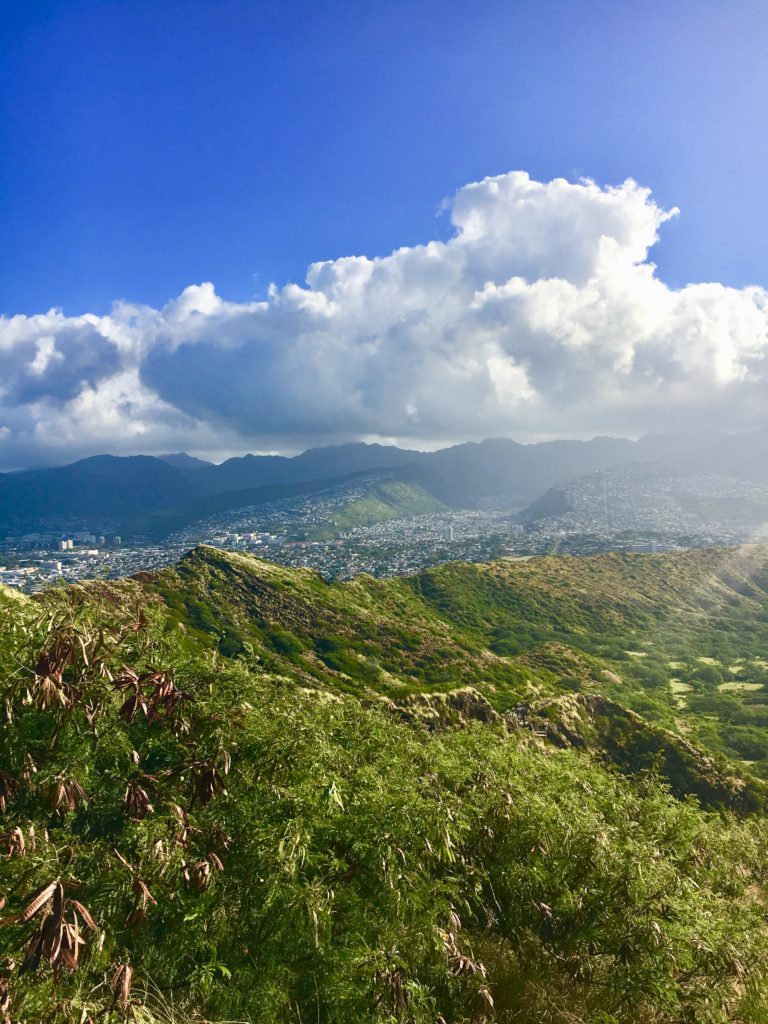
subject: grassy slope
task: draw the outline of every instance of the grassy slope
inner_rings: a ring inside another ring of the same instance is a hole
[[[468,685],[478,688],[498,711],[562,688],[597,692],[642,713],[667,728],[689,730],[689,737],[765,773],[768,755],[754,732],[768,724],[768,696],[762,684],[748,681],[768,677],[761,663],[768,651],[766,550],[755,547],[738,551],[702,550],[670,555],[608,555],[585,559],[553,558],[472,565],[453,563],[408,577],[379,581],[363,576],[347,584],[328,584],[312,571],[294,573],[253,559],[198,550],[176,568],[157,575],[155,587],[188,623],[221,634],[221,649],[233,653],[245,643],[255,644],[266,664],[305,679],[306,685],[329,686],[355,693],[371,691],[391,697]],[[712,659],[722,666],[723,679],[747,680],[748,688],[726,692],[706,678],[701,658]],[[681,702],[670,681],[684,676],[690,694]]]
[[[588,558],[559,557],[486,563],[471,568],[455,563],[424,572],[412,579],[412,586],[432,608],[483,638],[492,639],[507,627],[516,626],[510,636],[548,636],[570,639],[599,653],[616,653],[639,638],[647,644],[679,645],[687,637],[697,635],[706,644],[729,621],[742,646],[746,640],[750,653],[762,648],[768,634],[762,621],[768,594],[767,549],[755,547],[736,550],[709,549],[658,555],[609,554]]]
[[[408,578],[329,584],[313,572],[290,570],[249,557],[200,547],[173,568],[114,583],[96,582],[22,603],[0,622],[0,676],[10,711],[0,723],[0,779],[11,794],[3,828],[0,893],[11,916],[0,930],[0,996],[6,986],[15,1022],[121,1019],[121,1008],[109,1009],[108,981],[121,961],[179,1001],[210,1015],[263,1022],[315,1020],[370,1024],[537,1020],[542,1024],[764,1022],[766,824],[761,815],[740,822],[675,801],[639,770],[655,766],[678,795],[695,794],[704,805],[760,812],[765,790],[663,726],[679,727],[670,693],[659,697],[627,650],[728,659],[732,645],[752,657],[765,652],[765,550],[448,565]],[[38,922],[15,918],[38,888],[57,876],[106,931],[103,948],[89,939],[81,969],[55,986],[47,967],[19,977],[6,958],[18,960]],[[187,699],[152,718],[125,711],[135,686],[114,687],[124,664],[148,675],[135,689],[151,703],[159,685],[152,673],[168,669]],[[71,637],[62,699],[49,697],[29,666],[58,638]],[[652,724],[609,699],[620,693],[651,706],[660,722]],[[89,799],[53,810],[59,786],[74,779]],[[146,788],[153,810],[126,813],[126,786]],[[459,730],[434,727],[480,718],[481,722]],[[16,828],[27,846],[20,856]]]
[[[20,591],[0,584],[0,613],[5,614],[9,614],[14,610],[27,605],[30,599]]]
[[[743,658],[737,675],[754,674],[767,649],[765,550],[754,548],[738,552],[696,551],[673,555],[609,555],[586,559],[550,558],[524,562],[500,561],[482,565],[454,563],[404,578],[377,580],[363,575],[348,583],[328,583],[312,570],[290,570],[250,557],[199,547],[175,567],[147,576],[140,589],[165,602],[171,617],[228,656],[251,652],[265,670],[310,688],[401,701],[418,694],[444,693],[463,687],[475,688],[496,712],[505,713],[522,702],[542,701],[569,692],[598,695],[641,713],[661,728],[681,735],[735,761],[744,760],[750,773],[766,774],[768,751],[759,747],[768,699],[762,684],[726,693],[705,677],[714,671],[699,658],[716,659],[724,665]],[[669,681],[682,676],[689,680],[684,707]],[[126,592],[139,586],[136,582],[113,585],[112,590]]]
[[[364,495],[347,503],[332,513],[330,527],[320,527],[312,532],[313,537],[324,537],[363,526],[369,526],[382,522],[439,511],[446,508],[441,502],[417,485],[394,480],[373,484]]]
[[[254,558],[200,546],[174,567],[148,576],[146,586],[204,630],[228,631],[234,644],[237,635],[267,642],[274,628],[292,632],[304,645],[314,636],[327,637],[337,633],[403,669],[416,668],[434,646],[447,642],[458,659],[464,650],[470,659],[483,661],[494,680],[501,681],[510,658],[548,642],[562,642],[588,655],[631,666],[634,647],[658,648],[673,656],[762,657],[768,649],[768,571],[766,549],[753,547],[739,552],[708,550],[669,555],[608,555],[589,558],[548,558],[475,564],[453,563],[406,577],[378,580],[362,575],[347,583],[329,583],[313,570],[291,570]]]
[[[405,579],[379,580],[363,575],[347,583],[329,583],[313,570],[288,569],[244,555],[226,553],[209,548],[198,548],[175,567],[152,575],[146,589],[163,600],[180,622],[217,637],[219,649],[230,655],[253,646],[266,668],[300,680],[307,686],[322,686],[359,695],[381,694],[389,696],[475,683],[489,691],[498,686],[500,701],[515,701],[525,690],[525,674],[503,658],[486,651],[423,602]]]
[[[133,520],[125,525],[124,532],[129,536],[139,535],[154,538],[163,538],[174,532],[219,514],[244,508],[261,506],[272,502],[324,491],[340,481],[325,480],[269,485],[219,493],[178,506],[164,509]]]
[[[473,572],[460,565],[447,565],[413,577],[411,584],[430,608],[497,653],[518,656],[545,642],[559,642],[601,660],[609,673],[602,689],[608,696],[732,758],[748,761],[752,770],[764,776],[768,773],[768,680],[765,661],[768,650],[768,577],[766,548],[755,546],[734,550],[709,549],[666,555],[608,555],[582,559],[554,558],[480,565]],[[567,685],[572,674],[564,664],[560,679]],[[675,685],[682,680],[688,693],[676,696]]]
[[[305,482],[269,485],[217,494],[190,503],[149,514],[125,525],[124,532],[130,536],[136,535],[161,538],[215,515],[248,507],[256,507],[277,501],[325,491],[345,480],[354,479],[354,475],[346,478],[317,480]],[[393,480],[372,484],[364,495],[342,506],[334,513],[332,525],[312,530],[312,536],[318,538],[331,536],[338,532],[387,520],[438,511],[445,507],[418,485]]]

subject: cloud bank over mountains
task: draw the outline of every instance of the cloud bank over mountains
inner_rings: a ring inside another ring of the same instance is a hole
[[[661,210],[648,190],[629,180],[619,187],[601,187],[590,181],[538,183],[519,171],[463,186],[446,206],[455,230],[450,240],[400,249],[381,259],[356,256],[311,265],[304,286],[272,287],[265,301],[232,304],[219,297],[211,283],[190,286],[160,310],[117,301],[109,315],[66,317],[60,312],[0,318],[0,467],[60,461],[99,451],[148,453],[180,448],[201,451],[298,449],[314,444],[378,437],[433,444],[505,434],[519,439],[698,428],[749,429],[768,425],[768,290],[758,286],[738,290],[710,282],[671,290],[657,276],[649,255],[663,224],[678,212]]]

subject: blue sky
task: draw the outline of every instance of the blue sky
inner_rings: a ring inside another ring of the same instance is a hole
[[[106,312],[118,297],[159,306],[190,283],[212,280],[223,297],[241,301],[263,293],[270,282],[302,281],[309,262],[354,254],[383,255],[400,246],[449,236],[450,221],[436,216],[436,204],[465,183],[520,167],[539,180],[588,176],[605,185],[631,176],[650,189],[661,206],[682,208],[652,256],[669,285],[714,280],[737,286],[768,279],[768,4],[763,0],[662,0],[559,2],[390,0],[263,3],[238,0],[5,0],[0,14],[0,313],[35,313],[57,305],[69,314]]]
[[[495,435],[527,440],[719,427],[730,431],[768,428],[768,0],[387,0],[252,0],[0,0],[0,468],[59,462],[102,451],[124,454],[184,449],[214,459],[248,451],[295,451],[313,445],[363,439],[430,447]]]

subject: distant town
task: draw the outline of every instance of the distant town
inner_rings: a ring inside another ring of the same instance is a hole
[[[666,551],[692,547],[736,544],[763,538],[768,514],[768,487],[718,476],[674,476],[668,468],[640,465],[599,471],[568,481],[530,506],[498,498],[471,509],[448,509],[337,530],[333,517],[364,497],[373,480],[363,478],[316,493],[218,514],[158,541],[87,530],[51,530],[6,537],[0,544],[0,582],[29,593],[52,586],[85,579],[122,577],[172,564],[193,546],[203,543],[227,550],[248,552],[288,566],[312,567],[329,579],[347,579],[361,573],[383,576],[408,573],[451,560],[479,561],[500,557],[527,557],[554,553],[584,555],[605,551]]]

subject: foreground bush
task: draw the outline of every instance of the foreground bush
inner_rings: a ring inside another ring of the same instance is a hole
[[[649,776],[629,782],[575,751],[553,751],[485,724],[430,735],[398,722],[382,708],[303,691],[262,671],[247,655],[237,662],[199,653],[181,631],[138,609],[133,617],[71,609],[64,601],[57,611],[30,609],[12,615],[0,654],[3,718],[0,734],[0,914],[0,1004],[10,1022],[150,1019],[156,1014],[259,1022],[449,1022],[472,1021],[609,1022],[765,1021],[768,1001],[764,881],[767,830],[760,820],[741,822],[675,800]]]

